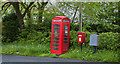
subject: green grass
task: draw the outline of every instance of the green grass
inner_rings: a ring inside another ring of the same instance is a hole
[[[81,52],[80,47],[76,47],[76,48],[71,47],[69,51],[66,53],[59,56],[54,55],[56,54],[51,54],[50,51],[50,44],[31,44],[17,43],[11,43],[9,44],[3,44],[2,47],[2,54],[9,54],[18,55],[31,56],[46,57],[53,57],[68,58],[74,59],[87,60],[93,61],[106,62],[120,62],[118,59],[119,59],[118,52],[119,51],[112,51],[103,49],[105,50],[97,50],[97,51],[94,55],[93,52],[92,48],[88,47],[83,47],[83,49]]]
[[[17,43],[13,43],[15,44],[8,44],[2,45],[2,53],[5,54],[11,54],[24,55],[30,55],[31,57],[31,55],[35,56],[43,53],[49,53],[50,51],[49,50],[49,46],[42,45],[38,44],[40,45],[29,44],[25,44],[21,43],[23,44]]]
[[[81,48],[77,48],[73,50],[69,50],[69,52],[60,56],[62,58],[70,58],[84,60],[96,61],[105,62],[119,62],[119,61],[118,58],[119,60],[118,53],[116,51],[104,50],[96,50],[98,51],[94,54],[93,55],[93,50],[90,48],[83,48],[82,52],[80,49]]]

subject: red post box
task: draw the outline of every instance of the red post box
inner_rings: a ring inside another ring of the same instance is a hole
[[[52,24],[51,33],[51,53],[54,54],[62,54],[66,53],[69,49],[69,39],[70,25],[70,19],[63,16],[56,16],[58,17],[54,17],[52,20]]]
[[[85,33],[83,32],[78,32],[78,43],[85,43]]]

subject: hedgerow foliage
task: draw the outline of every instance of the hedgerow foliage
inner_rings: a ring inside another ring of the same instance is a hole
[[[101,38],[101,43],[100,47],[101,49],[104,48],[111,50],[115,50],[120,49],[120,33],[106,32],[108,33],[102,33],[100,34]]]
[[[9,14],[3,17],[2,20],[3,20],[2,25],[2,40],[3,42],[10,41],[15,41],[17,38],[18,33],[19,35],[19,24],[17,19],[17,15],[16,17],[15,13],[10,13],[12,14]]]
[[[9,14],[3,17],[3,27],[2,25],[3,31],[2,30],[3,37],[2,35],[3,39],[2,37],[3,42],[10,41],[15,41],[15,40],[23,42],[21,41],[23,41],[27,44],[44,44],[49,43],[50,45],[51,39],[51,21],[50,21],[51,19],[48,20],[38,24],[39,25],[32,24],[30,29],[30,27],[25,27],[24,29],[20,30],[19,29],[19,24],[17,20],[17,16],[13,13],[10,13],[12,14]],[[120,36],[119,36],[120,34],[118,33],[109,32],[105,33],[99,33],[100,37],[101,37],[101,43],[99,47],[100,49],[104,49],[105,47],[105,49],[116,50],[120,48]],[[78,46],[80,45],[77,43],[77,33],[79,32],[78,29],[79,29],[78,26],[80,25],[71,24],[70,29],[71,29],[70,32],[70,47],[73,46],[75,47]],[[92,34],[98,34],[97,32],[90,32],[84,29],[84,31],[86,34],[86,43],[85,41],[86,46],[89,46],[90,36]]]

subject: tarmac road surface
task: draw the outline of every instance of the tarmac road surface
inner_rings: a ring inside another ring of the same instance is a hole
[[[81,60],[67,59],[57,58],[43,57],[39,57],[25,56],[11,55],[2,55],[2,64],[120,64],[118,63],[105,63],[101,62],[87,61]]]

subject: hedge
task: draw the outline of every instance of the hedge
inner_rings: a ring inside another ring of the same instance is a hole
[[[100,45],[98,47],[99,49],[103,49],[116,50],[120,49],[120,34],[118,33],[106,32],[108,33],[101,33],[99,34],[101,38],[100,39]],[[34,43],[38,44],[36,43],[40,44],[44,44],[49,43],[50,45],[51,41],[51,32],[46,32],[42,33],[42,32],[35,31],[34,33],[29,33],[27,36],[27,38],[21,38],[18,40],[23,40],[24,41],[25,40],[27,45],[27,43],[30,44],[28,43],[33,43],[36,44]],[[72,29],[70,32],[70,40],[69,38],[70,44],[70,48],[72,45],[75,49],[75,47],[80,46],[77,41],[77,35],[78,31],[73,31]],[[96,32],[85,32],[86,34],[86,43],[85,41],[87,48],[89,46],[90,38],[91,33],[92,34],[96,34]]]
[[[100,35],[100,45],[97,47],[100,49],[104,49],[115,50],[119,50],[120,48],[120,33],[106,32],[108,33],[102,33],[98,34]],[[70,31],[70,46],[74,46],[78,45],[77,42],[77,35],[78,31]],[[96,34],[96,32],[85,32],[86,34],[86,42],[84,42],[88,45],[86,46],[89,46],[90,38],[91,33],[92,34]]]
[[[101,39],[101,43],[100,47],[101,49],[104,48],[111,50],[115,50],[120,49],[120,33],[116,33],[108,32],[106,33],[101,33],[100,35]]]

